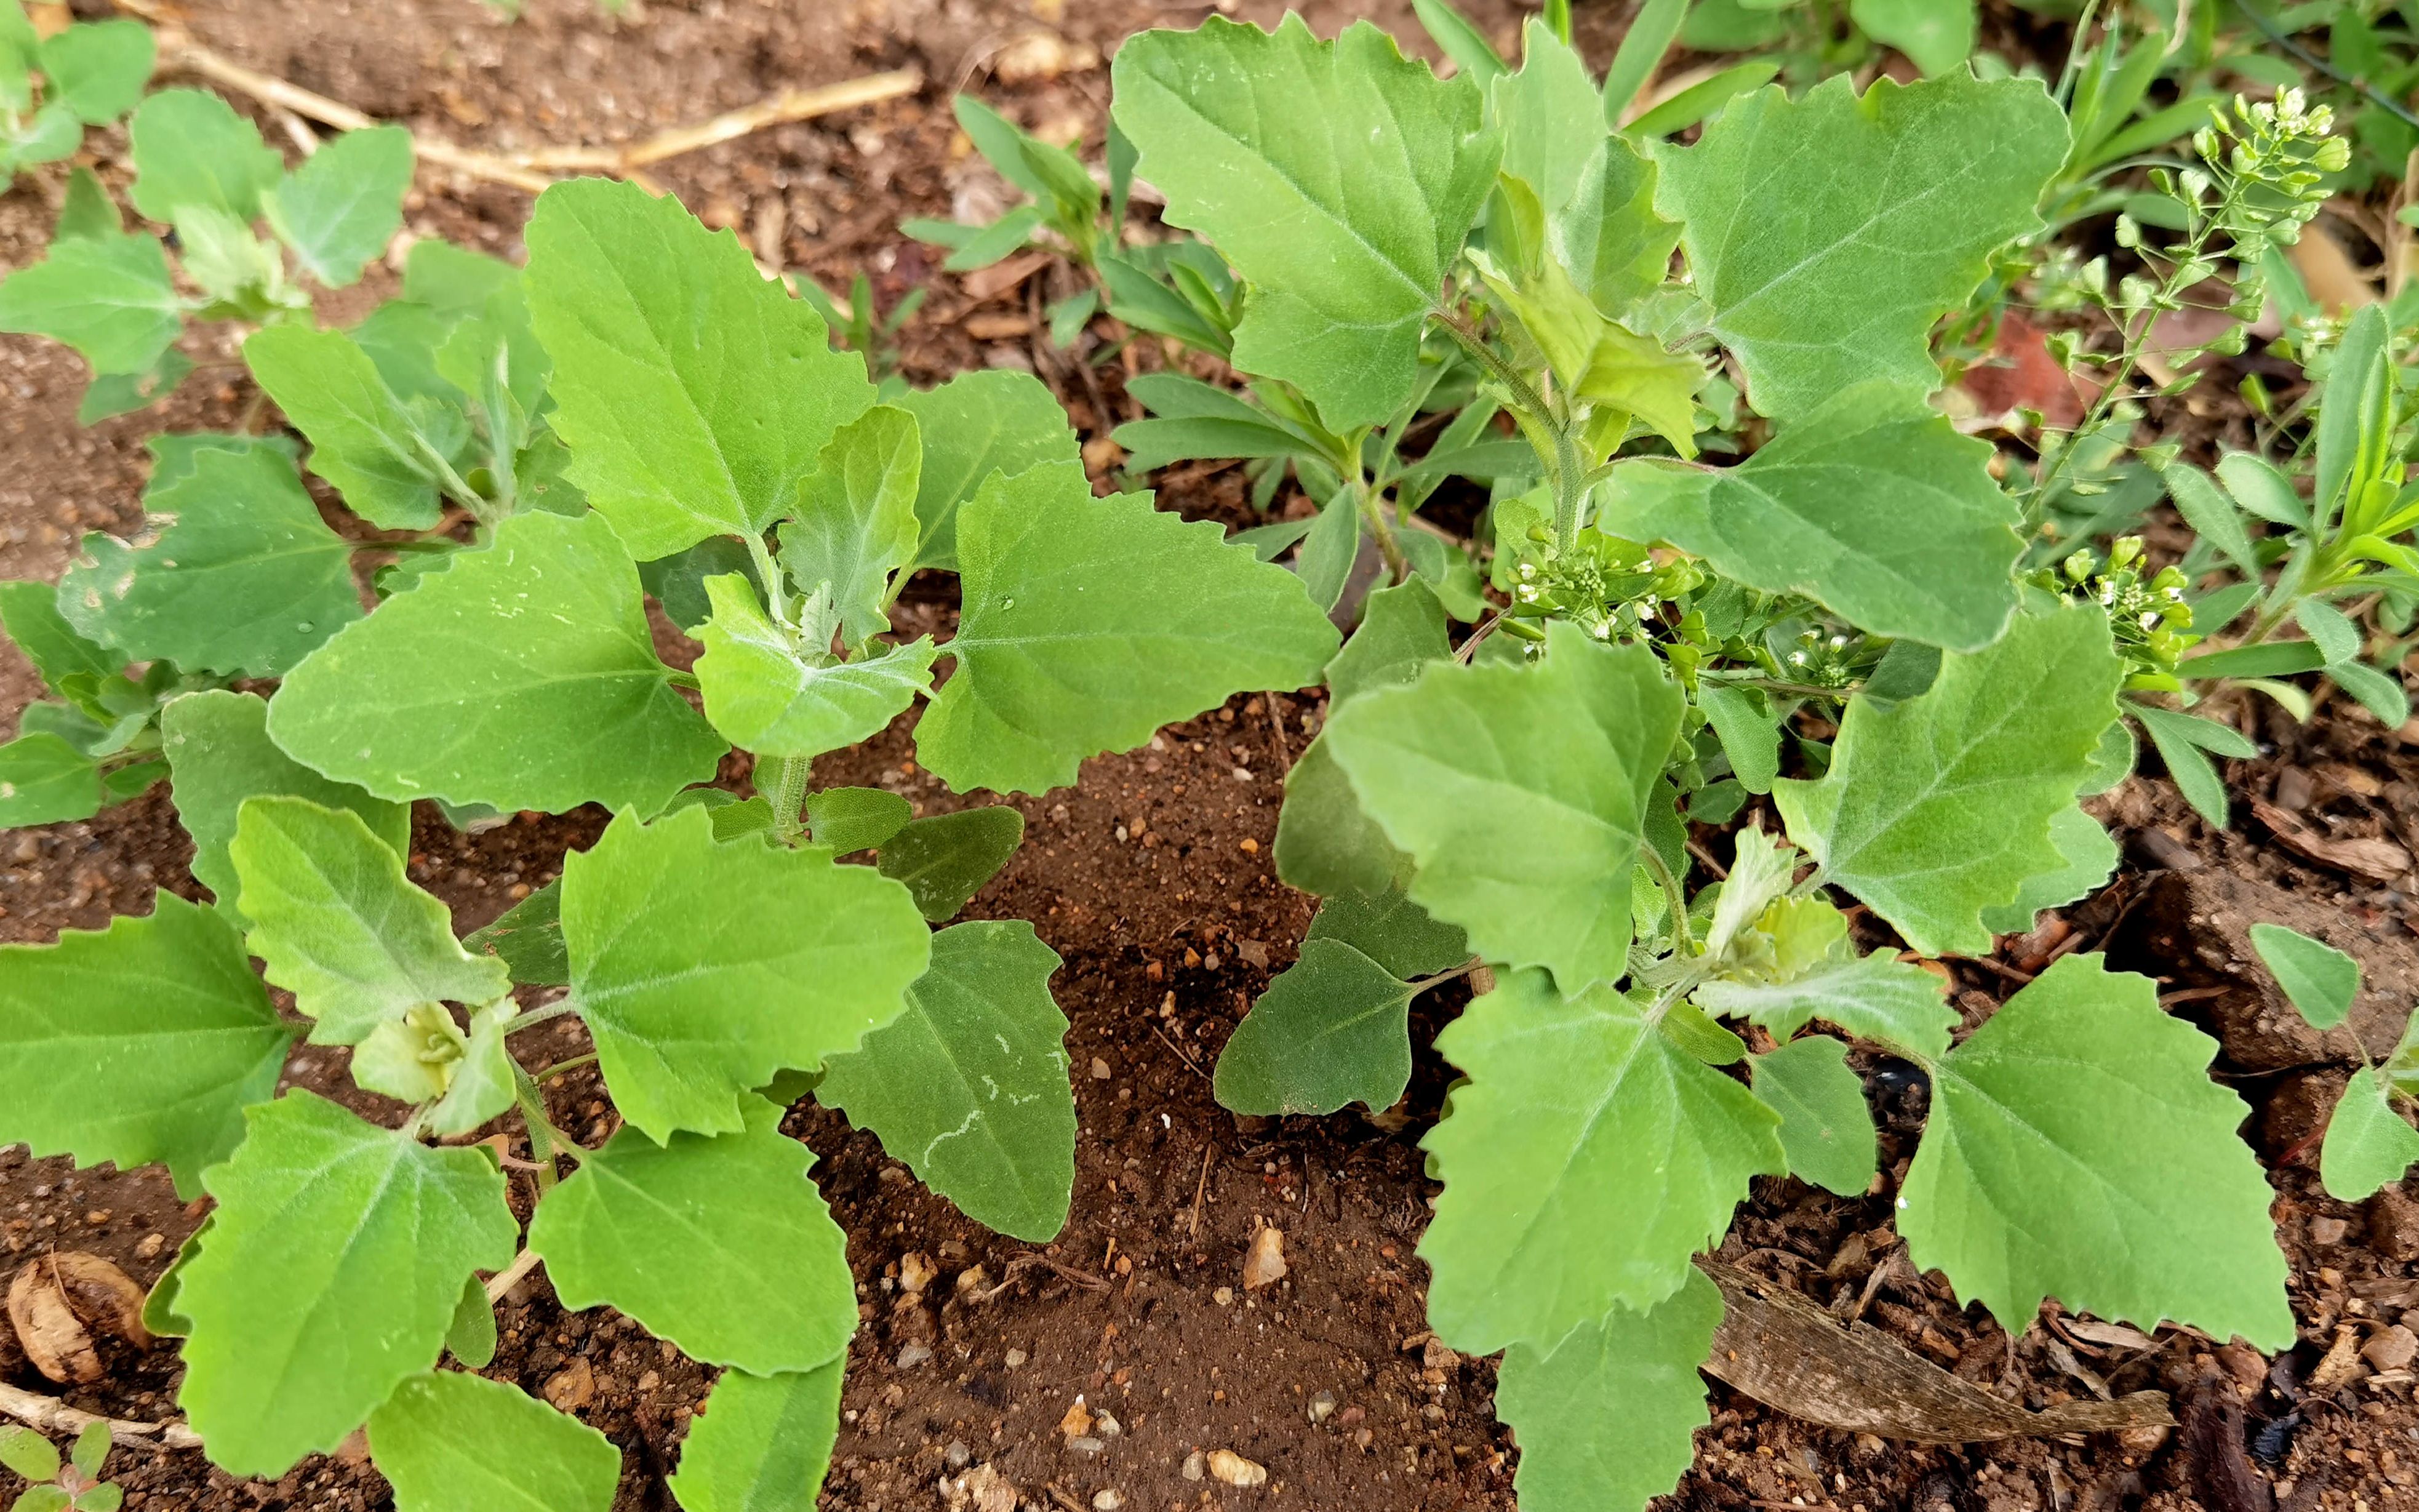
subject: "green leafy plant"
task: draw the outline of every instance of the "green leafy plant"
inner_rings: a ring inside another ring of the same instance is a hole
[[[2359,1203],[2397,1180],[2419,1159],[2419,1133],[2397,1108],[2419,1100],[2419,1026],[2411,1026],[2382,1065],[2362,1054],[2360,1067],[2351,1072],[2322,1130],[2320,1182],[2330,1196]],[[2330,1030],[2345,1022],[2362,990],[2362,973],[2355,960],[2329,945],[2282,926],[2262,922],[2249,927],[2253,949],[2295,1010],[2314,1029]]]
[[[156,48],[150,33],[141,23],[123,19],[69,24],[47,38],[39,34],[17,0],[0,2],[0,186],[25,168],[65,159],[83,146],[85,128],[116,122],[134,107],[152,71]],[[75,180],[80,192],[89,193],[94,187],[87,174]]]
[[[14,1425],[0,1428],[0,1464],[33,1484],[13,1501],[10,1512],[117,1512],[123,1502],[123,1490],[100,1476],[112,1444],[108,1424],[98,1421],[88,1424],[76,1437],[68,1458],[63,1461],[53,1443],[35,1430]]]
[[[244,354],[362,530],[332,531],[301,490],[290,448],[255,437],[163,438],[152,527],[132,544],[97,536],[59,587],[10,585],[8,625],[75,712],[135,696],[121,667],[146,662],[143,708],[211,903],[159,893],[151,914],[0,954],[0,1139],[120,1165],[158,1163],[215,1210],[152,1296],[162,1331],[185,1338],[180,1405],[218,1465],[271,1476],[362,1428],[402,1508],[454,1507],[470,1488],[569,1512],[610,1504],[620,1457],[594,1430],[475,1371],[495,1350],[488,1273],[541,1260],[565,1306],[612,1305],[721,1373],[670,1482],[689,1512],[811,1504],[836,1432],[840,1379],[858,1315],[844,1238],[809,1177],[814,1154],[780,1130],[786,1104],[811,1090],[982,1222],[1041,1242],[1066,1221],[1075,1119],[1049,948],[1025,921],[949,921],[1017,849],[1023,820],[1004,804],[921,817],[887,792],[809,788],[813,758],[866,738],[924,698],[917,759],[959,792],[1040,793],[1238,692],[1315,683],[1338,637],[1289,574],[1129,492],[1095,498],[1056,401],[1028,376],[987,373],[884,397],[812,308],[670,201],[593,179],[549,189],[529,224],[527,272],[431,245],[415,249],[402,299],[348,333],[271,324]],[[466,940],[407,870],[409,804],[425,798],[457,817],[602,804],[613,819],[554,881]],[[919,567],[957,573],[964,607],[953,640],[894,638],[886,609]],[[591,1149],[550,1124],[544,1085],[593,1061],[622,1126]],[[295,1039],[343,1048],[383,1119],[276,1083]],[[500,1119],[523,1141],[539,1197],[524,1236],[491,1145],[459,1143]],[[703,646],[690,671],[659,659],[646,594]],[[541,1065],[516,1034],[576,1022],[590,1048]],[[75,747],[74,809],[122,771]],[[753,796],[708,785],[734,746],[752,755]],[[363,552],[384,553],[373,607],[355,585]],[[235,676],[280,679],[272,697],[212,685]]]

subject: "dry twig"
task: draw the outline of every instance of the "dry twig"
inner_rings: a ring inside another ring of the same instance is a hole
[[[181,1420],[152,1423],[110,1419],[68,1406],[59,1400],[0,1383],[0,1416],[11,1418],[41,1432],[64,1434],[78,1433],[95,1422],[107,1423],[113,1443],[124,1447],[158,1449],[199,1449],[203,1440]]]

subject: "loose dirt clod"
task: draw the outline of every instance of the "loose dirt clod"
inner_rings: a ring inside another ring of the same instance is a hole
[[[1210,1473],[1220,1482],[1240,1488],[1256,1488],[1267,1482],[1267,1473],[1264,1467],[1228,1450],[1219,1449],[1209,1453],[1207,1463]]]
[[[55,1252],[21,1267],[8,1289],[7,1306],[9,1321],[25,1357],[44,1377],[55,1382],[87,1383],[100,1380],[104,1369],[95,1347],[95,1333],[120,1338],[139,1349],[147,1349],[152,1341],[141,1319],[144,1293],[122,1271],[105,1258],[79,1252]]]
[[[1242,1266],[1242,1284],[1246,1290],[1257,1290],[1274,1284],[1287,1273],[1288,1267],[1283,1254],[1284,1237],[1282,1231],[1272,1226],[1261,1227],[1254,1236]]]
[[[1019,1499],[1017,1489],[989,1463],[975,1467],[953,1478],[943,1478],[938,1485],[948,1512],[1016,1512]]]

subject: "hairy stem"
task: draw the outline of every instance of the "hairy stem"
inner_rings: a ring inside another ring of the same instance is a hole
[[[794,845],[804,832],[802,814],[811,771],[811,760],[803,758],[759,757],[757,789],[765,795],[773,807],[776,836],[785,845]],[[770,784],[764,779],[769,763]]]

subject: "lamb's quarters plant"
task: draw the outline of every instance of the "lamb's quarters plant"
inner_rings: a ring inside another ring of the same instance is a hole
[[[413,249],[402,299],[348,333],[271,323],[248,339],[246,357],[355,519],[334,529],[302,486],[291,443],[253,436],[161,438],[141,534],[91,537],[62,584],[0,588],[0,617],[57,694],[6,748],[0,812],[15,824],[82,815],[164,769],[210,905],[160,893],[149,915],[0,951],[0,1138],[89,1162],[158,1163],[216,1208],[155,1291],[151,1314],[186,1345],[180,1405],[219,1465],[270,1477],[362,1428],[405,1509],[503,1504],[602,1512],[620,1477],[612,1445],[550,1407],[472,1374],[495,1350],[485,1280],[527,1250],[568,1307],[612,1306],[721,1372],[671,1480],[688,1512],[810,1506],[830,1452],[856,1304],[844,1237],[811,1181],[812,1152],[781,1131],[786,1103],[811,1090],[982,1222],[1040,1242],[1066,1222],[1076,1123],[1051,949],[1022,920],[950,921],[1017,850],[1023,820],[1000,803],[922,816],[891,793],[809,787],[810,763],[929,698],[919,759],[961,792],[1037,793],[1240,692],[1316,684],[1338,636],[1291,574],[1131,492],[1094,498],[1061,410],[1029,377],[981,373],[880,404],[859,356],[834,351],[813,308],[759,275],[738,242],[630,185],[574,182],[541,197],[527,273],[429,243]],[[602,803],[614,817],[553,882],[468,939],[407,871],[411,802],[460,817]],[[954,639],[894,643],[886,611],[919,565],[960,572],[965,609]],[[543,1084],[593,1059],[622,1127],[593,1149],[549,1125]],[[367,1114],[278,1081],[299,1037],[345,1047]],[[461,1143],[498,1121],[525,1140],[539,1198],[524,1237],[491,1143]],[[239,215],[277,191],[270,161],[208,156],[217,208]],[[574,1018],[593,1049],[553,1065],[524,1065],[509,1036]],[[648,594],[705,646],[690,674],[658,657]],[[754,758],[754,797],[706,785],[734,744]],[[1376,915],[1364,946],[1403,970]]]

